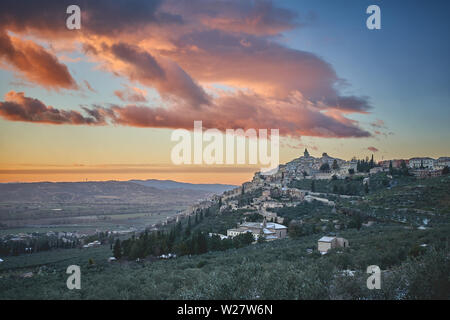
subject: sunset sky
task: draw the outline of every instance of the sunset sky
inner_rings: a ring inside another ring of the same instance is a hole
[[[280,162],[284,163],[301,155],[306,147],[314,157],[326,152],[331,156],[347,159],[374,155],[376,160],[420,156],[450,156],[450,43],[448,39],[450,4],[446,1],[367,1],[363,0],[319,1],[223,1],[201,0],[40,1],[2,0],[0,6],[0,182],[154,179],[170,179],[188,182],[232,183],[239,184],[249,179],[258,168],[250,165],[239,166],[173,165],[170,158],[171,149],[176,143],[170,140],[171,132],[178,128],[193,130],[193,120],[202,120],[205,128],[279,129],[281,135]],[[81,30],[66,29],[66,7],[75,3],[81,7]],[[373,3],[381,7],[381,30],[368,30],[366,8]]]

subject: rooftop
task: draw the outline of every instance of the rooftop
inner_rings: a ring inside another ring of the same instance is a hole
[[[321,242],[329,242],[333,241],[336,237],[335,237],[324,236],[317,241]]]
[[[268,222],[265,227],[268,229],[276,229],[278,230],[283,229],[287,229],[287,227],[278,223]],[[261,228],[263,227],[263,223],[259,222],[246,222],[242,224],[241,227],[256,228]]]

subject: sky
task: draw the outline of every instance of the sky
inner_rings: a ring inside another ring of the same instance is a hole
[[[188,182],[239,184],[250,179],[258,167],[254,165],[174,165],[171,160],[171,151],[177,142],[171,141],[171,133],[177,129],[193,130],[193,121],[201,120],[205,129],[280,129],[280,162],[284,163],[303,154],[305,147],[315,157],[325,152],[341,159],[362,158],[373,155],[376,160],[425,156],[435,157],[450,156],[449,104],[450,66],[449,22],[447,17],[450,7],[447,1],[433,1],[432,5],[422,1],[369,1],[359,0],[325,1],[215,1],[211,0],[105,1],[39,1],[8,0],[0,2],[0,182],[166,179]],[[81,30],[68,30],[66,7],[75,3],[81,8]],[[381,11],[381,30],[368,30],[366,7],[377,4]]]

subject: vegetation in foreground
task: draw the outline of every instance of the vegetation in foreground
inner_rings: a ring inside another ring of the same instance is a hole
[[[230,248],[224,251],[212,251],[202,254],[188,254],[175,259],[165,260],[148,259],[135,262],[122,258],[119,262],[108,263],[107,258],[112,255],[109,245],[86,250],[70,249],[14,257],[0,265],[0,299],[243,299],[450,299],[449,233],[450,229],[449,212],[450,197],[448,176],[402,184],[398,186],[373,192],[359,201],[347,200],[338,203],[336,212],[328,211],[318,206],[315,210],[293,210],[287,213],[292,221],[304,220],[315,225],[307,232],[291,233],[288,239],[260,243],[239,248]],[[191,227],[192,234],[203,231],[220,232],[227,224],[216,225],[214,221],[227,221],[230,225],[240,218],[240,213],[229,213],[222,216],[212,214]],[[317,239],[323,235],[334,233],[349,239],[350,247],[343,249],[334,249],[322,257],[317,251]],[[82,289],[70,291],[66,287],[66,267],[71,264],[80,264],[82,273]],[[378,265],[382,270],[382,284],[380,290],[369,290],[366,286],[367,275],[366,268],[370,265]],[[339,220],[340,230],[330,223],[330,217]],[[31,278],[22,277],[25,272],[34,272]],[[376,222],[371,226],[363,226],[368,220]]]

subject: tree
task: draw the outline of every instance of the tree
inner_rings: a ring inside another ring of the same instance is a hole
[[[369,192],[369,187],[368,183],[365,183],[364,186],[364,190],[367,195]]]
[[[442,175],[446,175],[449,174],[449,168],[450,167],[446,166],[442,169]]]
[[[312,180],[311,185],[311,191],[314,192],[316,191],[315,184],[315,180]]]
[[[351,169],[348,169],[349,174],[352,175],[356,172],[355,171],[353,168],[349,168]]]
[[[409,175],[408,169],[405,161],[403,159],[401,162],[401,170],[402,174],[406,176]]]
[[[351,228],[355,228],[359,231],[362,225],[362,218],[360,214],[358,213],[356,213],[352,215],[352,218],[349,224],[349,227]]]
[[[197,249],[199,254],[202,254],[207,252],[207,237],[203,232],[199,232],[197,236]]]
[[[276,199],[280,198],[282,194],[280,189],[276,188],[272,188],[274,189],[270,189],[270,197]]]
[[[113,254],[116,259],[120,259],[122,256],[122,251],[120,241],[121,240],[117,239],[113,247]]]
[[[338,170],[339,168],[338,164],[336,159],[335,158],[332,165],[332,169],[334,170]]]
[[[133,260],[137,259],[142,257],[142,251],[138,241],[136,241],[132,244],[130,252],[130,256],[129,258]]]
[[[389,163],[389,174],[392,175],[393,173],[393,165],[391,160]]]
[[[185,232],[185,236],[188,237],[190,236],[191,232],[191,219],[189,215],[188,217],[188,221]]]
[[[291,221],[289,225],[288,232],[289,236],[293,238],[298,238],[304,235],[302,224],[298,221]]]
[[[265,238],[265,237],[263,229],[261,229],[257,240],[257,243],[264,243],[266,239]]]
[[[238,235],[233,238],[233,245],[235,248],[239,248],[244,247],[253,243],[254,239],[254,237],[252,233],[250,232],[246,232],[242,234],[240,234]]]
[[[330,167],[328,163],[326,162],[327,163],[323,163],[320,167],[320,171],[325,172],[329,171],[330,169]]]

